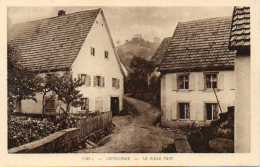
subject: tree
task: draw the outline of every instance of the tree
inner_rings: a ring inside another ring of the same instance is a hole
[[[126,91],[129,92],[135,93],[136,92],[141,92],[148,91],[148,74],[149,76],[153,69],[153,65],[151,62],[144,59],[140,57],[134,57],[131,62],[130,67],[132,70],[132,72],[130,73],[126,83]]]
[[[39,82],[39,80],[34,76],[37,76],[33,73],[25,69],[18,63],[19,57],[20,59],[19,51],[15,45],[9,42],[8,47],[8,55],[7,59],[8,67],[8,112],[12,112],[18,107],[16,106],[20,104],[21,100],[30,99],[36,101],[35,97],[35,93],[37,89]]]
[[[50,91],[54,91],[55,87],[55,84],[59,84],[57,82],[57,76],[53,73],[47,73],[45,77],[38,77],[39,82],[40,84],[38,85],[37,92],[40,92],[42,95],[42,114],[45,114],[46,110],[46,105],[45,100],[46,102],[46,97],[47,93],[52,92]]]
[[[73,79],[71,75],[65,75],[59,76],[55,75],[57,76],[52,76],[52,87],[51,89],[58,95],[58,99],[65,103],[66,105],[65,115],[68,115],[71,106],[73,106],[75,107],[80,105],[81,103],[81,97],[83,96],[78,89],[79,87],[83,85],[83,83],[80,78],[74,79]]]

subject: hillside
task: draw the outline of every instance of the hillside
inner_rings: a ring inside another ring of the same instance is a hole
[[[130,69],[129,67],[132,59],[134,56],[141,57],[147,60],[150,60],[154,54],[160,43],[158,42],[153,42],[147,41],[142,38],[133,38],[130,40],[125,42],[124,44],[120,45],[117,47],[118,53],[119,56],[124,65],[129,69]]]

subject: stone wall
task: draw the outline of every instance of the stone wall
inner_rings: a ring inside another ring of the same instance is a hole
[[[12,148],[7,151],[10,153],[61,153],[70,152],[77,147],[80,141],[80,130],[77,128],[72,128],[68,129],[65,129],[54,133],[46,137],[36,141]]]

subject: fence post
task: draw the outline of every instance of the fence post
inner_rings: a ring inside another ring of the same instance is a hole
[[[109,125],[112,123],[112,112],[110,111],[108,112],[100,113],[93,117],[80,118],[77,122],[77,128],[81,129],[80,130],[81,137],[83,138],[87,136],[91,133],[97,130],[104,129]]]

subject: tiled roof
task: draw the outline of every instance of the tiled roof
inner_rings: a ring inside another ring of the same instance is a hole
[[[151,60],[157,67],[161,62],[162,59],[166,52],[171,39],[171,37],[167,37],[163,39],[163,40],[157,49],[154,55]]]
[[[68,68],[71,66],[79,51],[92,26],[97,16],[101,9],[95,9],[93,10],[88,10],[65,15],[18,24],[14,25],[10,32],[8,37],[8,41],[14,44],[17,48],[21,56],[20,61],[24,68],[26,68],[32,71],[38,70],[42,71],[49,70],[54,70]]]
[[[230,41],[230,49],[244,49],[249,48],[250,44],[250,7],[235,7],[233,13],[231,30]]]
[[[235,53],[234,51],[230,51],[228,47],[229,43],[230,32],[231,24],[231,17],[220,17],[218,18],[210,18],[178,23],[173,36],[171,39],[168,49],[160,65],[160,70],[163,72],[193,71],[214,70],[234,70],[234,61]]]

